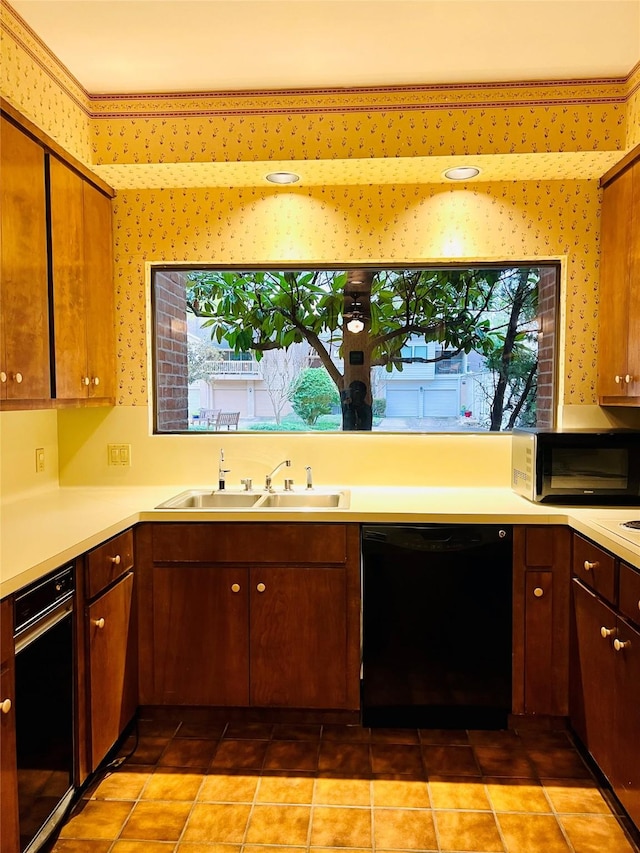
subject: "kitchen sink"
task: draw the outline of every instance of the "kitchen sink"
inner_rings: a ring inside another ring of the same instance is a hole
[[[343,508],[348,506],[348,493],[344,491],[334,492],[304,492],[300,493],[290,492],[285,492],[266,494],[259,502],[259,507],[272,508]]]
[[[305,492],[256,492],[213,491],[202,489],[191,489],[183,492],[158,505],[156,509],[234,509],[251,508],[255,509],[294,508],[345,508],[349,506],[350,494],[348,490],[340,489],[333,491],[312,490]]]
[[[158,505],[156,509],[222,509],[249,508],[255,505],[260,498],[260,494],[248,492],[216,491],[206,490],[187,490]]]

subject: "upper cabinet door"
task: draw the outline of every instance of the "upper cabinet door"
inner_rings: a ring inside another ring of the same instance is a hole
[[[83,179],[55,157],[50,157],[50,207],[55,358],[55,396],[59,399],[71,399],[87,397],[90,379],[88,374],[86,333],[85,328],[84,277],[83,186]]]
[[[50,204],[55,355],[55,397],[62,400],[113,398],[115,393],[115,345],[111,200],[52,155],[50,159]]]
[[[43,149],[3,117],[0,124],[0,170],[2,177],[0,184],[1,225],[0,272],[0,400],[46,400],[50,398],[49,318],[48,311],[45,176]]]
[[[602,405],[640,405],[640,159],[623,171],[605,187],[603,195],[602,216],[599,316],[598,394]]]
[[[115,397],[115,337],[112,228],[111,199],[85,181],[83,185],[84,242],[85,312],[87,344],[87,362],[89,377],[89,396],[94,398]]]

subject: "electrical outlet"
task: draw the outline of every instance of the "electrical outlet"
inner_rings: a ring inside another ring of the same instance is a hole
[[[108,444],[108,464],[112,466],[131,466],[131,444]]]
[[[43,473],[45,470],[45,452],[44,448],[36,448],[35,457],[36,473]]]

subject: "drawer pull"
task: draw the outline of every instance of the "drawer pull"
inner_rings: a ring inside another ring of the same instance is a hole
[[[234,593],[238,593],[240,590],[240,586],[238,583],[234,583],[231,587],[231,591]]]
[[[117,555],[110,557],[110,561],[114,564],[116,565],[120,565],[121,561],[121,557],[118,553]]]
[[[94,620],[94,624],[97,628],[101,629],[104,628],[105,624],[105,619],[102,617]]]
[[[613,634],[615,633],[615,628],[608,628],[604,626],[603,625],[600,629],[600,633],[603,639],[604,638],[605,639],[609,637]]]
[[[544,590],[540,587],[535,587],[533,591],[534,596],[538,598],[542,597],[544,594]]]
[[[264,583],[258,583],[256,588],[259,593],[263,593],[266,589],[266,587]]]
[[[589,571],[600,566],[598,561],[591,561],[585,560],[583,566],[584,564],[584,567],[585,571]]]
[[[12,704],[11,700],[8,698],[0,702],[0,708],[3,714],[7,714],[11,711]]]
[[[617,651],[621,651],[627,648],[631,645],[631,641],[621,641],[616,638],[613,643],[614,649]]]

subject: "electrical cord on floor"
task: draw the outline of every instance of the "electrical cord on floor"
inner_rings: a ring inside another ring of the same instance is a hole
[[[119,768],[133,756],[138,747],[139,741],[139,731],[137,713],[132,724],[134,728],[134,743],[133,747],[126,755],[118,756],[106,764],[102,769],[102,771],[111,771]]]

